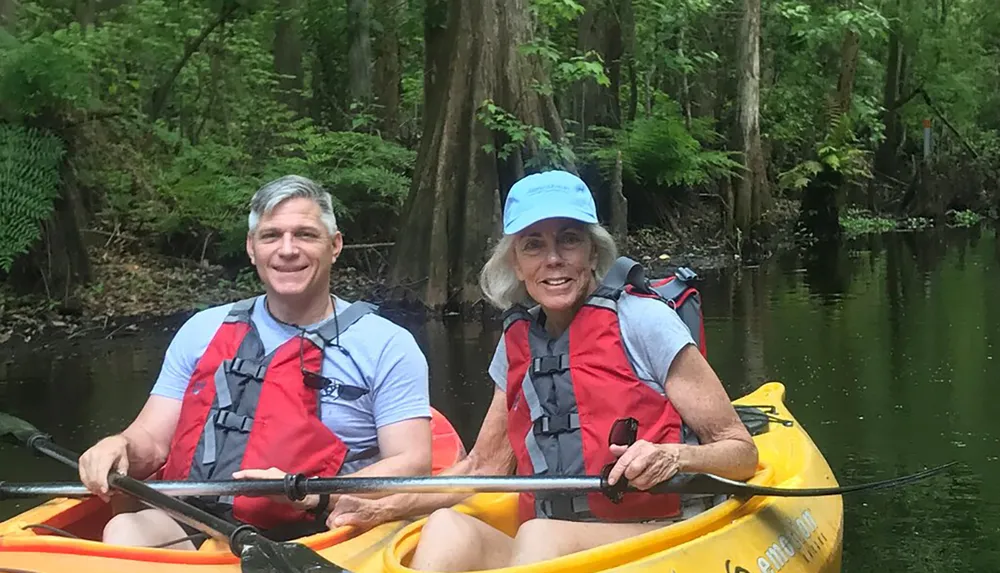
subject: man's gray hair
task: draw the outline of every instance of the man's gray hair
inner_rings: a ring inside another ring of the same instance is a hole
[[[337,223],[333,208],[332,196],[317,183],[307,178],[295,175],[288,175],[272,181],[259,188],[251,199],[248,221],[249,233],[254,232],[263,216],[270,213],[283,201],[295,198],[307,198],[314,201],[320,208],[322,221],[331,235],[337,232]]]
[[[506,310],[515,304],[525,304],[531,301],[523,282],[518,279],[513,268],[513,247],[515,243],[516,235],[504,235],[494,248],[491,256],[484,266],[480,274],[480,286],[485,296],[493,305],[502,310]],[[611,268],[617,258],[617,249],[613,236],[599,224],[588,224],[584,226],[590,237],[596,253],[597,261],[595,272],[597,280],[601,280]]]

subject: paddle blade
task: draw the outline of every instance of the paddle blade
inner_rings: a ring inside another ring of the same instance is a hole
[[[352,573],[347,570],[327,560],[308,547],[295,543],[283,543],[271,542],[258,535],[255,542],[244,545],[241,554],[241,573]]]
[[[4,439],[9,441],[13,441],[21,445],[27,444],[30,439],[37,435],[45,435],[28,422],[14,416],[0,412],[0,439]]]

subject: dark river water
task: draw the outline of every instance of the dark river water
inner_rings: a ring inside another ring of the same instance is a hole
[[[944,229],[866,237],[808,259],[792,254],[758,267],[707,275],[700,286],[704,297],[709,358],[734,398],[770,379],[785,383],[789,406],[826,456],[842,484],[889,478],[953,460],[962,462],[953,472],[914,486],[845,496],[844,572],[1000,571],[1000,482],[993,473],[1000,470],[1000,411],[988,396],[1000,383],[1000,237],[992,228],[976,230]],[[176,321],[128,338],[77,340],[33,350],[21,345],[0,348],[0,409],[31,420],[66,446],[81,450],[106,434],[120,430],[137,413],[157,373]],[[473,441],[492,391],[485,372],[499,333],[496,323],[436,321],[412,327],[431,364],[433,405],[450,417],[469,445]],[[0,447],[0,480],[72,479],[69,469],[5,445]],[[0,502],[0,518],[7,518],[32,502]]]

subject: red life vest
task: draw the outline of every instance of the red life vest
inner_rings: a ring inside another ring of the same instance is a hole
[[[654,443],[681,443],[683,423],[678,413],[661,390],[638,378],[626,352],[618,321],[617,306],[620,297],[634,291],[663,299],[674,307],[679,296],[693,296],[683,278],[658,285],[673,283],[668,300],[659,291],[648,291],[648,283],[635,277],[636,264],[622,257],[599,288],[591,295],[559,338],[551,339],[533,313],[517,305],[504,316],[504,338],[508,363],[507,380],[508,437],[517,459],[517,475],[600,475],[605,465],[616,461],[608,446],[609,431],[616,419],[632,417],[638,421],[638,438]],[[578,521],[634,521],[677,517],[681,512],[680,495],[629,493],[616,505],[601,493],[574,495],[547,493],[521,493],[519,512],[522,522],[537,516]],[[686,322],[703,351],[703,329]],[[697,316],[700,322],[700,303],[696,295],[690,302],[698,306]]]
[[[248,299],[235,304],[197,364],[184,395],[180,416],[160,478],[170,480],[197,480],[230,479],[232,473],[240,469],[265,469],[274,466],[291,473],[302,473],[308,476],[337,476],[349,454],[348,448],[320,419],[319,389],[306,386],[300,365],[311,372],[321,372],[325,344],[348,327],[374,308],[366,303],[356,302],[315,332],[292,338],[267,355],[249,315],[256,299]],[[233,498],[219,498],[218,503],[231,504],[235,519],[266,529],[296,520],[315,518],[289,504],[272,501],[264,497],[237,496]]]

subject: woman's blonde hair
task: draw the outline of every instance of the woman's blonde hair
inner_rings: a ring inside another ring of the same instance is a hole
[[[480,275],[480,286],[484,294],[491,304],[502,310],[506,310],[515,304],[530,302],[530,298],[522,281],[518,279],[512,266],[514,246],[516,235],[504,235],[495,246],[489,259],[482,268]],[[617,247],[610,233],[599,224],[588,224],[583,225],[590,237],[597,260],[595,274],[598,280],[607,274],[617,257]]]

